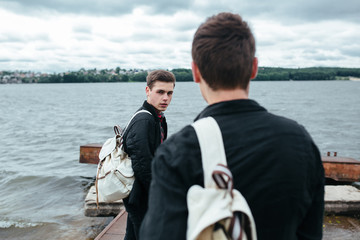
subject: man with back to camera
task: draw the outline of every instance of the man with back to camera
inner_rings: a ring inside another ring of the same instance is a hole
[[[131,158],[133,168],[135,177],[135,182],[128,198],[123,200],[128,215],[126,233],[125,239],[139,239],[138,235],[140,227],[148,206],[148,197],[151,178],[151,163],[156,149],[167,137],[167,125],[165,117],[163,113],[167,108],[171,101],[173,92],[175,85],[175,77],[173,73],[162,70],[156,70],[149,73],[147,77],[147,82],[146,91],[147,99],[138,110],[147,110],[152,114],[144,113],[140,113],[134,117],[124,134],[124,150]]]
[[[295,239],[321,239],[324,207],[324,171],[318,149],[305,128],[293,121],[270,113],[256,102],[248,98],[250,79],[256,78],[258,61],[255,55],[255,42],[252,32],[239,15],[230,13],[221,13],[210,18],[198,28],[194,36],[192,47],[192,68],[194,80],[199,85],[202,96],[209,105],[199,114],[195,120],[211,116],[217,121],[222,133],[228,166],[232,173],[234,182],[234,188],[240,191],[248,202],[255,221],[258,239],[290,240]],[[149,208],[141,227],[140,235],[141,239],[186,239],[188,209],[186,199],[188,189],[195,184],[204,186],[203,171],[200,148],[194,128],[189,125],[174,135],[158,148],[152,164],[153,176],[150,189]]]

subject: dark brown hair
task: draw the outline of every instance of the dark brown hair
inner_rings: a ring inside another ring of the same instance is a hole
[[[226,13],[218,13],[220,14],[208,18],[205,23],[199,26],[194,36],[192,47],[192,56],[193,60],[198,67],[203,78],[212,90],[223,89],[228,89],[239,88],[246,89],[250,80],[252,69],[252,65],[255,54],[255,39],[248,25],[238,14]]]
[[[176,80],[174,74],[171,72],[163,70],[157,70],[150,72],[147,76],[146,80],[147,82],[147,86],[151,89],[156,81],[169,82],[170,82],[174,83],[174,87],[175,87],[175,82]]]

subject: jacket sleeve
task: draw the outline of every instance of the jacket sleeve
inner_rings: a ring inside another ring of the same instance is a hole
[[[180,136],[175,134],[167,140],[157,149],[152,165],[152,179],[150,188],[149,207],[146,215],[143,221],[140,231],[140,239],[158,240],[165,239],[186,239],[187,220],[188,212],[186,198],[189,187],[197,174],[201,179],[201,168],[191,164],[195,158],[199,158],[194,151],[200,146],[188,139],[194,139],[195,133],[193,130],[192,135],[186,134]]]
[[[146,190],[147,192],[150,186],[151,176],[151,162],[154,155],[155,135],[156,127],[153,121],[149,119],[141,119],[134,122],[131,126],[126,136],[126,151],[131,158],[132,162],[132,166],[134,171],[135,177]]]
[[[313,149],[311,157],[313,158],[315,165],[315,171],[313,172],[314,176],[312,180],[313,184],[311,191],[312,192],[311,205],[306,215],[298,229],[297,232],[298,239],[305,240],[321,240],[322,238],[323,225],[324,205],[324,186],[325,182],[324,171],[322,163],[320,154],[316,146],[312,144]]]

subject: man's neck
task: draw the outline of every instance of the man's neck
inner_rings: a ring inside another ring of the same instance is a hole
[[[205,99],[209,105],[220,102],[227,101],[242,99],[248,99],[248,91],[243,89],[237,88],[239,89],[223,90],[218,90],[214,91],[211,89],[207,89],[206,97]]]

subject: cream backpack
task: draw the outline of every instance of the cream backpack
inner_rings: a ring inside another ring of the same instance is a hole
[[[127,127],[135,116],[140,113],[146,113],[151,114],[148,110],[140,110],[133,115],[122,132],[119,126],[114,126],[115,135],[113,138],[109,138],[103,145],[99,154],[99,161],[97,171],[97,175],[95,185],[96,185],[97,205],[99,202],[111,202],[123,199],[127,197],[132,189],[133,183],[135,179],[132,167],[131,159],[124,150],[123,141],[123,135],[126,131]]]
[[[187,194],[188,216],[187,227],[187,240],[211,239],[257,240],[255,223],[250,209],[245,199],[239,191],[233,188],[233,179],[230,170],[228,169],[221,131],[215,119],[211,117],[207,117],[199,120],[192,124],[196,132],[200,146],[204,173],[204,182],[205,188],[198,185],[193,185],[189,190]]]

